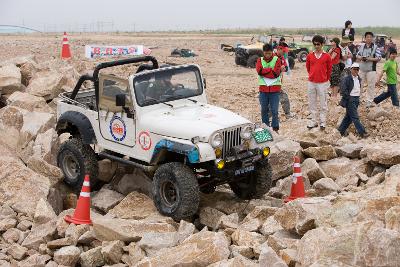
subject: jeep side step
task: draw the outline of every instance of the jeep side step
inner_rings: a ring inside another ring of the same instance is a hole
[[[118,162],[122,164],[128,165],[141,169],[146,172],[150,173],[154,173],[157,168],[157,166],[152,166],[146,165],[132,161],[126,159],[113,155],[109,154],[105,152],[101,152],[97,155],[102,158],[110,159],[110,160]]]

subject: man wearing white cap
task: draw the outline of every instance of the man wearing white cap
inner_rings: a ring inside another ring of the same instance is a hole
[[[361,138],[366,138],[370,135],[366,131],[359,118],[358,111],[359,101],[361,90],[361,79],[359,75],[359,71],[360,67],[358,63],[353,63],[351,66],[351,75],[346,76],[342,82],[342,84],[340,92],[342,96],[340,103],[342,107],[346,108],[346,113],[338,129],[341,135],[344,136],[346,135],[346,131],[352,122]]]

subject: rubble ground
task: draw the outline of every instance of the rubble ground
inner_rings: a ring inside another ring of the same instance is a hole
[[[83,58],[84,45],[92,43],[122,44],[142,44],[153,48],[152,54],[162,63],[175,64],[195,63],[200,66],[207,81],[208,100],[213,104],[232,110],[254,121],[260,120],[256,74],[254,70],[234,65],[234,55],[220,50],[220,43],[247,43],[251,37],[246,35],[168,34],[164,33],[140,34],[85,34],[68,35],[73,57],[69,62],[59,60],[62,34],[0,35],[0,90],[1,94],[0,123],[0,266],[211,266],[215,267],[268,266],[400,266],[400,110],[394,109],[388,100],[377,107],[366,109],[364,101],[360,108],[361,119],[372,136],[366,139],[358,139],[352,126],[348,137],[341,137],[336,128],[344,112],[342,108],[330,102],[327,130],[323,132],[318,129],[307,130],[305,126],[308,118],[306,91],[307,77],[304,63],[298,63],[290,76],[284,78],[284,89],[288,92],[295,117],[288,120],[282,115],[280,135],[275,134],[271,147],[270,163],[273,169],[274,187],[260,199],[245,201],[238,200],[227,186],[219,186],[214,194],[202,195],[198,213],[192,218],[178,222],[159,214],[153,204],[148,180],[141,171],[121,166],[106,160],[99,162],[101,179],[105,184],[91,195],[93,225],[77,225],[65,223],[64,217],[73,213],[77,197],[62,181],[64,176],[56,164],[57,147],[69,136],[57,136],[55,129],[56,100],[59,93],[72,90],[79,76],[93,69],[95,65],[106,60],[91,60]],[[284,204],[282,200],[290,194],[293,155],[300,156],[303,177],[307,196]],[[177,47],[193,49],[198,56],[193,58],[168,58],[172,49]],[[127,76],[133,72],[137,66],[115,68],[118,75]]]

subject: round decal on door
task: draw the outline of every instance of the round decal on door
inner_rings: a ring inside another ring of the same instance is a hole
[[[139,133],[138,137],[138,141],[140,145],[143,150],[149,150],[151,148],[152,142],[151,138],[149,133],[145,131],[143,131]]]
[[[125,139],[126,135],[126,126],[124,121],[118,116],[115,116],[111,119],[109,129],[112,136],[114,140],[118,141],[122,141]]]

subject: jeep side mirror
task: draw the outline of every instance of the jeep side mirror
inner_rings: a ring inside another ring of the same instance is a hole
[[[117,94],[116,97],[116,106],[124,107],[126,104],[126,94]]]
[[[203,80],[204,88],[208,87],[207,86],[206,79],[204,77]]]

